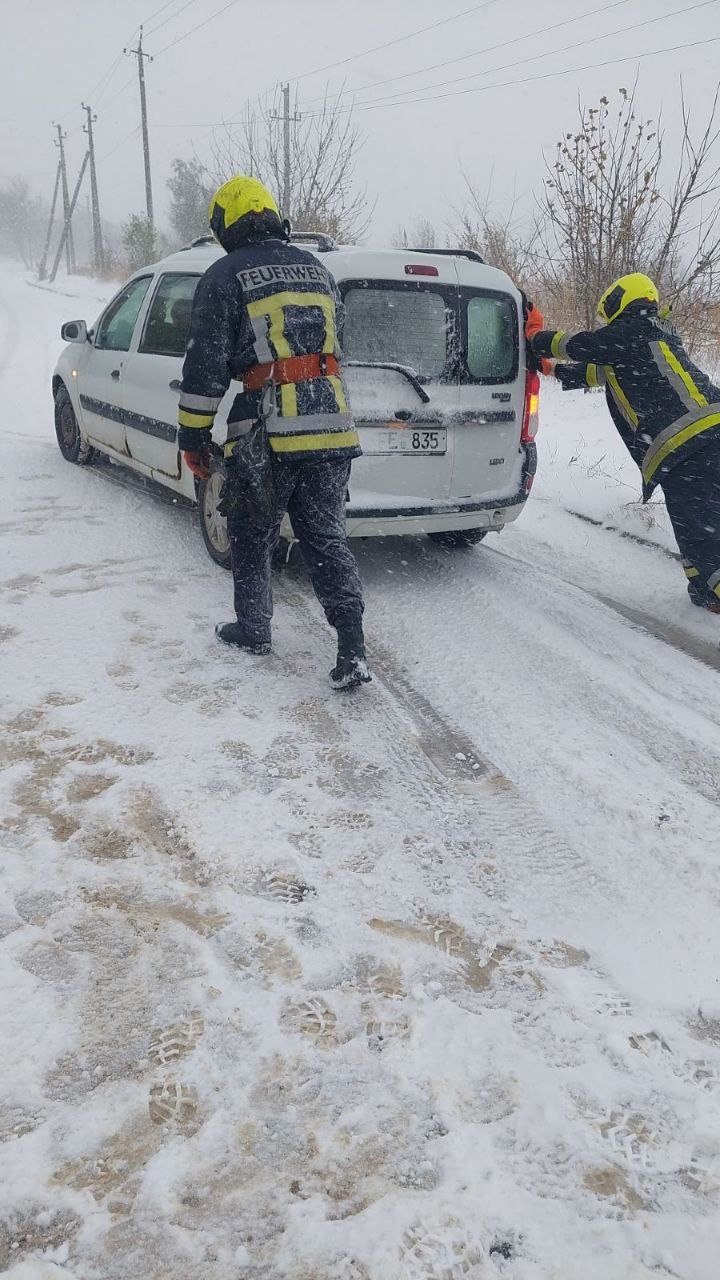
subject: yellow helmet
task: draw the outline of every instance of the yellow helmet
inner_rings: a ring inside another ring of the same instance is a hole
[[[248,238],[252,238],[255,231],[281,233],[282,227],[278,205],[268,189],[253,176],[236,175],[220,187],[212,198],[209,208],[209,218],[211,230],[224,248],[231,249]]]
[[[618,278],[603,294],[598,304],[597,311],[598,316],[603,323],[610,323],[623,313],[631,303],[642,300],[657,304],[659,303],[659,294],[656,284],[646,275],[636,272]]]

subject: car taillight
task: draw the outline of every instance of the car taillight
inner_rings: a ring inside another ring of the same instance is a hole
[[[528,370],[526,375],[525,399],[521,439],[521,443],[529,443],[533,441],[537,433],[539,422],[538,418],[539,408],[540,376],[536,370]]]
[[[427,264],[407,264],[404,269],[406,274],[412,276],[418,276],[439,277],[439,272],[436,266]]]

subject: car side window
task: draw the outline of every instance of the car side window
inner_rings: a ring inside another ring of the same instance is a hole
[[[505,296],[488,294],[469,297],[467,304],[467,364],[472,378],[482,381],[497,382],[510,379],[514,376],[517,340],[514,319],[516,310],[512,300]]]
[[[194,294],[200,275],[169,273],[160,278],[149,308],[138,352],[183,357],[185,352],[190,330],[190,319]]]
[[[110,304],[99,322],[94,344],[97,348],[128,352],[139,313],[153,276],[146,276],[129,282]]]

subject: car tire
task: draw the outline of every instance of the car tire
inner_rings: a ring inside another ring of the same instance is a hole
[[[430,532],[428,535],[431,540],[446,548],[454,549],[472,547],[483,541],[487,534],[487,529],[474,528],[468,529]]]
[[[204,543],[208,553],[215,563],[226,569],[231,567],[229,538],[227,532],[227,522],[217,509],[221,496],[224,480],[222,472],[215,469],[207,480],[199,480],[197,490],[197,498],[200,526]]]
[[[54,404],[55,427],[57,440],[62,456],[68,461],[83,466],[88,465],[93,462],[96,450],[83,439],[69,393],[62,384],[55,393]]]

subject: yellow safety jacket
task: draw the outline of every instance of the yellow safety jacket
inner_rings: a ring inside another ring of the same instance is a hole
[[[336,327],[337,286],[329,272],[312,254],[280,239],[266,238],[243,245],[212,264],[198,284],[194,298],[180,394],[178,448],[195,451],[208,442],[216,411],[232,379],[242,380],[245,373],[253,386],[238,393],[228,414],[227,451],[264,416],[270,445],[277,456],[295,461],[356,457],[362,452],[342,377],[336,365],[339,354]],[[285,367],[301,369],[304,364],[293,357],[322,356],[326,376],[311,376],[298,381],[272,380],[272,363],[286,361]],[[263,365],[270,371],[262,388],[249,372]]]
[[[684,458],[720,439],[720,391],[689,358],[671,322],[659,317],[655,304],[634,303],[615,321],[595,331],[580,332],[571,337],[562,331],[543,331],[532,340],[535,355],[570,360],[577,364],[577,385],[604,386],[609,410],[619,433],[642,472],[644,497],[648,498],[657,484]],[[571,383],[563,377],[565,387]]]

